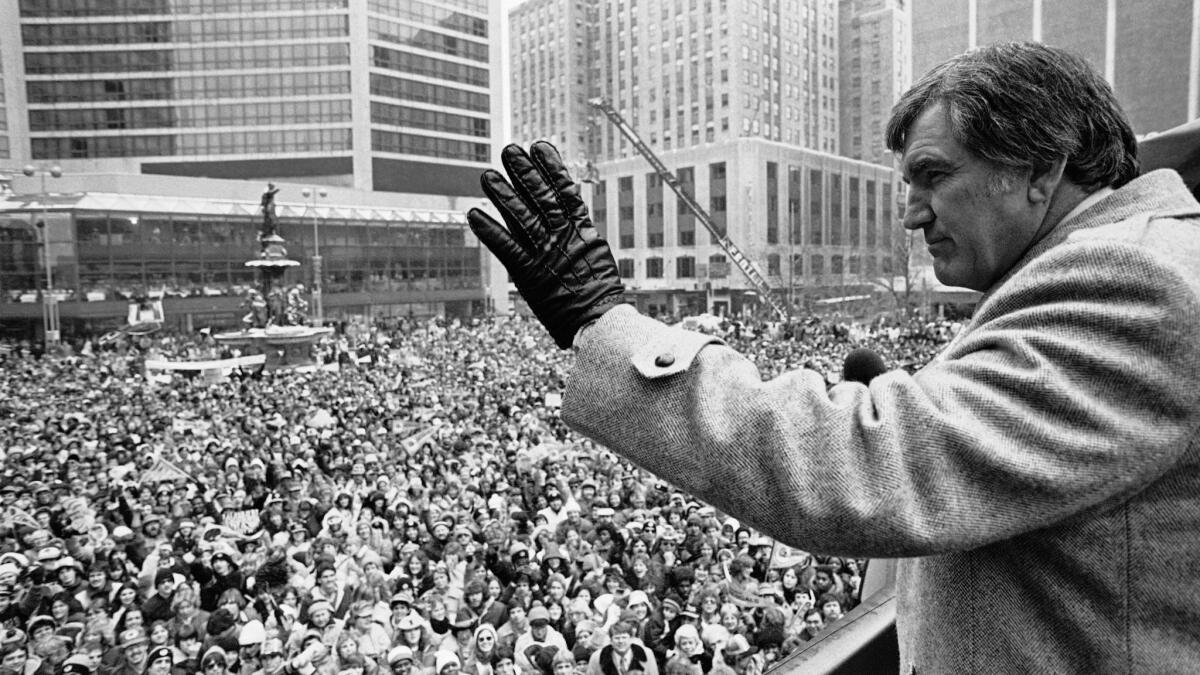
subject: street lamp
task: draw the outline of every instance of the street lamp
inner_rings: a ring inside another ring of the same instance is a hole
[[[41,192],[39,198],[41,204],[42,218],[38,228],[41,232],[44,255],[44,263],[46,275],[46,289],[43,295],[44,339],[47,350],[60,340],[60,324],[57,300],[53,293],[53,287],[48,219],[48,194],[46,184],[46,177],[60,178],[63,174],[61,167],[56,164],[47,168],[25,165],[22,173],[29,178],[40,174],[41,182]]]
[[[321,260],[319,245],[319,220],[316,207],[317,199],[327,197],[327,191],[323,188],[313,188],[303,188],[302,194],[305,199],[309,201],[309,208],[312,214],[314,249],[313,247],[312,264],[313,268],[312,305],[316,326],[323,326],[322,271]]]

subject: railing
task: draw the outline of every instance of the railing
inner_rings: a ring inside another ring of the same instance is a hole
[[[769,671],[772,675],[792,675],[833,674],[846,675],[899,673],[899,654],[896,630],[896,599],[895,562],[890,560],[871,560],[863,582],[863,599],[860,604],[813,639],[782,660]]]

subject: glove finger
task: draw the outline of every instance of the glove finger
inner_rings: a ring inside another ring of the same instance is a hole
[[[486,213],[473,207],[467,212],[468,222],[471,229],[484,245],[495,255],[514,278],[522,275],[522,270],[528,269],[534,262],[523,247],[512,235],[510,231],[506,229]]]
[[[554,192],[558,206],[572,223],[578,227],[585,223],[590,226],[586,205],[581,196],[580,186],[570,175],[557,149],[550,142],[540,141],[533,144],[530,151],[530,156],[541,172]]]
[[[525,250],[530,252],[540,250],[541,246],[532,241],[526,229],[525,222],[536,223],[537,215],[531,212],[525,202],[521,199],[508,182],[499,172],[492,170],[485,170],[481,176],[481,187],[488,198],[498,210],[508,227],[508,232]]]
[[[523,148],[512,143],[501,152],[501,160],[511,180],[513,188],[539,217],[537,223],[527,228],[530,239],[540,244],[538,248],[549,249],[550,232],[561,228],[566,222],[553,191],[547,180]]]

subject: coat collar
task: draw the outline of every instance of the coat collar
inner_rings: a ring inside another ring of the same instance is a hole
[[[1052,248],[1061,244],[1072,234],[1079,231],[1119,222],[1138,216],[1168,215],[1178,213],[1200,213],[1200,208],[1178,174],[1174,170],[1160,169],[1142,175],[1086,209],[1075,217],[1061,221],[1036,243],[986,292],[977,305],[981,306],[1012,277],[1031,262]]]

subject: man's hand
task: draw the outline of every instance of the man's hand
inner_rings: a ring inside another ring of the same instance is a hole
[[[479,209],[471,209],[467,217],[472,230],[502,263],[531,309],[562,349],[572,346],[577,331],[623,300],[624,288],[609,246],[597,233],[589,218],[577,184],[570,177],[556,149],[550,143],[539,141],[532,145],[528,154],[516,144],[505,147],[500,158],[510,180],[493,170],[485,171],[481,177],[482,188],[504,219],[507,229]]]

